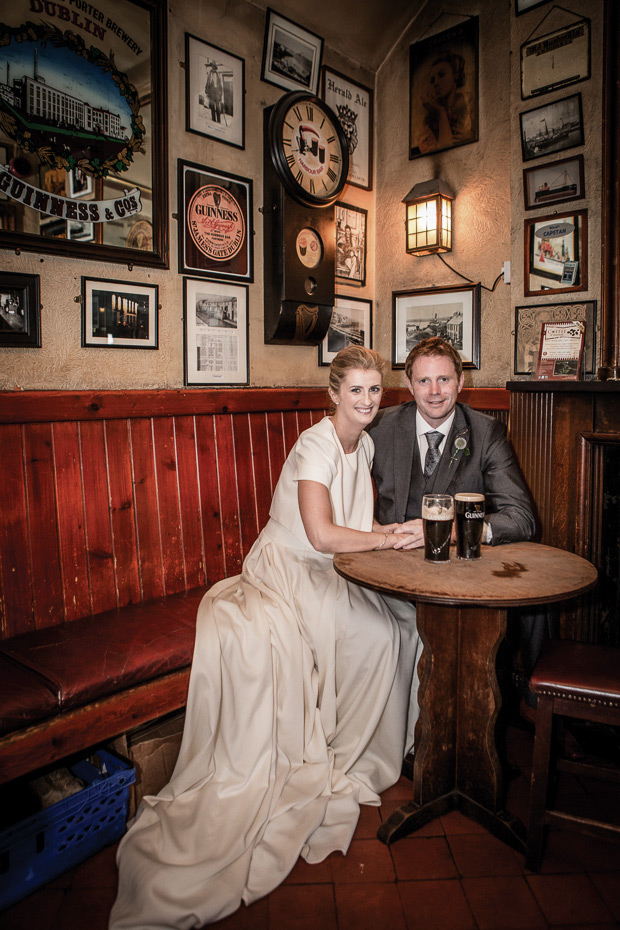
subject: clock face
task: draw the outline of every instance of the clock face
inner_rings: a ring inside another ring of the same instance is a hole
[[[326,104],[317,97],[301,92],[295,92],[284,97],[274,109],[270,123],[270,137],[272,157],[277,171],[288,192],[301,202],[310,206],[325,206],[334,202],[344,186],[348,171],[348,150],[345,136],[337,118]]]

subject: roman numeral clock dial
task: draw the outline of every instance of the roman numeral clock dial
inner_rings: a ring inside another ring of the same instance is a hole
[[[320,98],[303,91],[285,94],[271,109],[265,111],[263,228],[265,261],[264,266],[265,289],[264,302],[266,343],[319,345],[327,332],[335,299],[335,228],[334,205],[346,182],[349,164],[347,141],[336,114]]]

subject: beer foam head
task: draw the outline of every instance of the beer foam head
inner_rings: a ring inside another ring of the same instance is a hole
[[[454,495],[455,500],[458,500],[472,503],[485,502],[485,495],[481,493],[471,492],[459,492]]]
[[[452,508],[443,508],[436,505],[428,505],[422,504],[422,518],[430,520],[445,521],[452,520],[454,515]]]

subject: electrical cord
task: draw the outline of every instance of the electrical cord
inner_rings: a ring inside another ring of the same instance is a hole
[[[473,281],[473,280],[462,274],[452,267],[443,257],[440,253],[435,253],[441,260],[449,269],[460,277],[472,284],[479,283]],[[492,287],[490,288],[482,284],[479,285],[487,291],[492,292],[496,289],[497,284],[504,275],[504,271],[502,270],[495,280]]]

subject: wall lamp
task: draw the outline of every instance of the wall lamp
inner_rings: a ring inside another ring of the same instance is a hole
[[[415,184],[402,201],[406,206],[406,251],[410,254],[424,255],[452,251],[452,206],[453,196],[447,185],[440,178]]]

